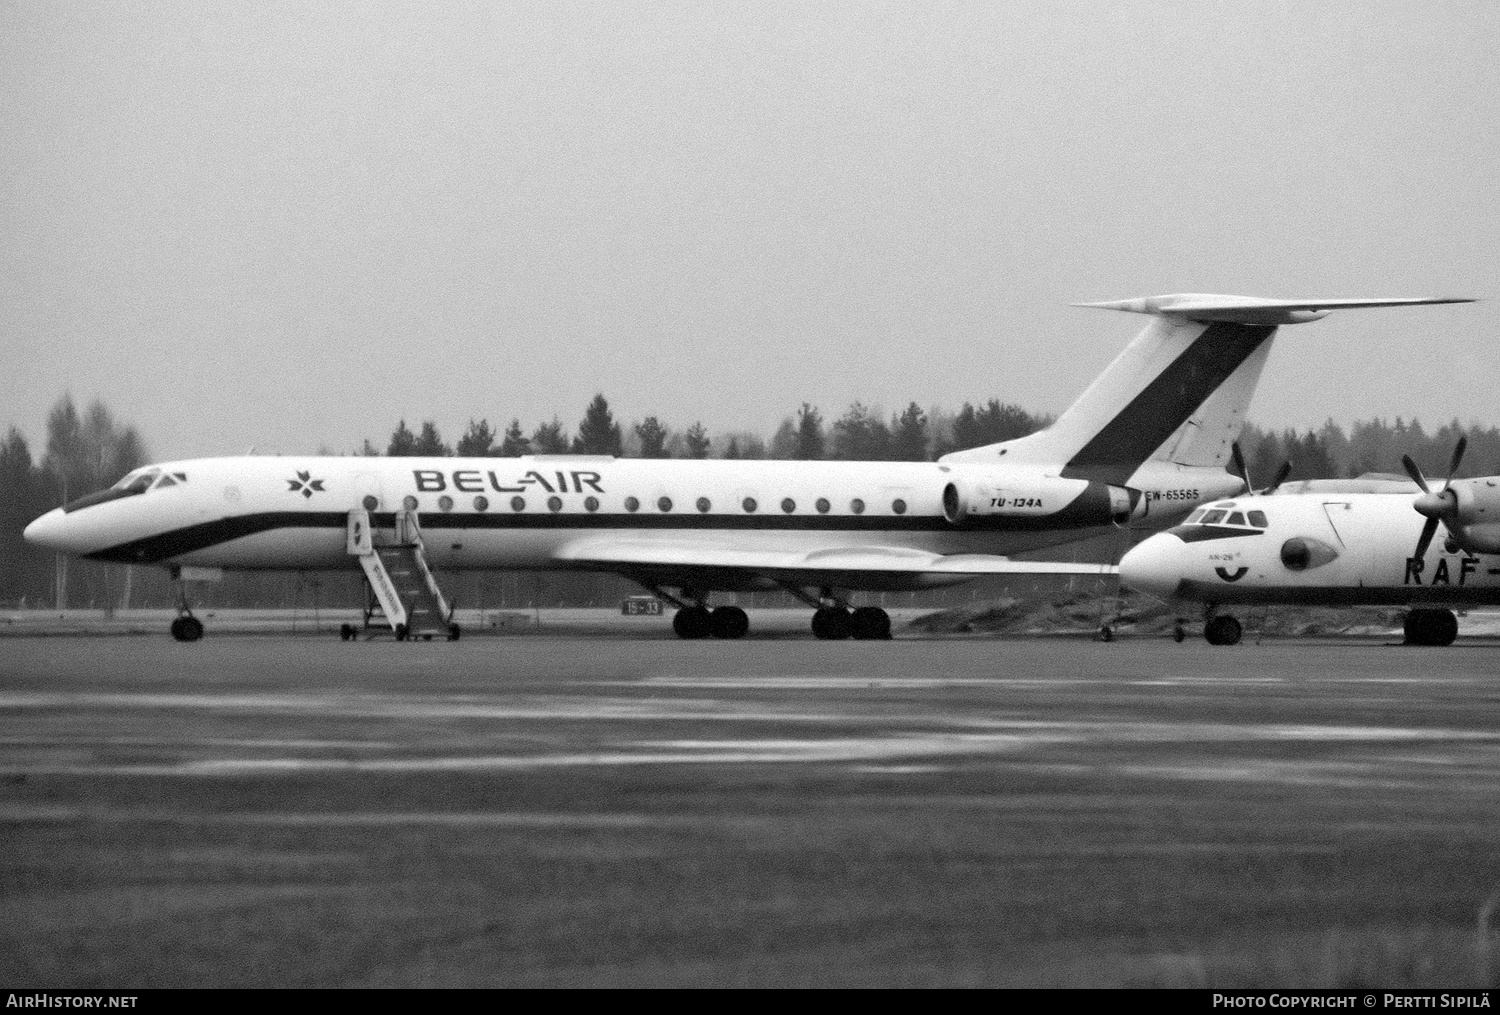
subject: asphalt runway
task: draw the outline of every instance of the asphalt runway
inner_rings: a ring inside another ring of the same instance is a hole
[[[1463,642],[1449,649],[1404,648],[1373,641],[1279,642],[1217,650],[1200,642],[942,639],[882,643],[525,637],[423,643],[222,635],[184,646],[162,637],[0,639],[0,980],[17,987],[290,986],[1148,985],[1183,986],[1495,986],[1500,957],[1500,645]]]

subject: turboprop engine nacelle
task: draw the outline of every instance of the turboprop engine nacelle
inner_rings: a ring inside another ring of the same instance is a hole
[[[1438,498],[1451,498],[1451,507],[1437,514],[1453,531],[1458,544],[1471,552],[1500,553],[1500,483],[1494,478],[1453,481]]]
[[[982,518],[1010,518],[1019,520],[1044,517],[1065,512],[1070,523],[1080,525],[1126,524],[1133,518],[1145,517],[1145,501],[1137,491],[1088,480],[1058,477],[1024,476],[985,470],[961,470],[953,468],[943,489],[941,501],[945,518],[951,525]]]

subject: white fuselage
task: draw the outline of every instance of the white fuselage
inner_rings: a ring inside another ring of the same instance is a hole
[[[627,533],[631,540],[773,548],[904,547],[944,554],[1007,554],[1087,538],[1122,523],[1157,528],[1173,524],[1199,503],[1231,492],[1240,482],[1220,469],[1147,462],[1130,478],[1128,490],[1056,476],[1058,469],[1035,465],[991,466],[896,463],[617,459],[567,455],[493,458],[239,457],[171,462],[131,475],[175,477],[167,485],[153,478],[144,491],[45,515],[27,528],[28,539],[59,550],[100,560],[233,569],[341,569],[359,566],[346,550],[346,525],[351,509],[366,508],[375,527],[389,527],[398,508],[416,508],[429,561],[442,569],[535,569],[568,566],[564,549],[581,541]],[[943,492],[958,476],[995,512],[951,521],[944,513]],[[1129,518],[1110,515],[1123,503]]]
[[[1304,493],[1235,498],[1232,502],[1210,505],[1203,521],[1182,525],[1150,537],[1125,555],[1119,567],[1123,585],[1170,602],[1221,604],[1397,605],[1422,604],[1455,606],[1500,603],[1500,556],[1448,547],[1449,533],[1440,528],[1421,559],[1414,557],[1425,519],[1413,509],[1413,493]],[[1474,536],[1492,538],[1487,528],[1474,527]],[[1264,525],[1254,525],[1255,512],[1263,517]]]

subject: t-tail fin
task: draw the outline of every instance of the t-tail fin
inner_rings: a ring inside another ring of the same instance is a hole
[[[945,455],[941,461],[1062,463],[1062,475],[1121,485],[1145,462],[1154,458],[1192,466],[1224,466],[1242,425],[1278,326],[1318,320],[1334,309],[1468,302],[1457,298],[1286,300],[1203,294],[1182,294],[1079,305],[1147,314],[1154,318],[1050,427],[1027,437]]]

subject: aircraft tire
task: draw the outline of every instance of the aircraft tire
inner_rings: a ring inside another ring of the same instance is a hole
[[[452,641],[456,641],[460,639],[461,635],[461,629],[459,625],[451,622],[448,626],[447,640]]]
[[[172,625],[172,634],[175,639],[182,642],[195,642],[202,638],[204,631],[204,625],[193,616],[179,617]]]
[[[1113,641],[1114,637],[1114,632],[1112,626],[1108,624],[1102,624],[1099,633],[1099,639],[1103,642],[1109,643]]]
[[[396,641],[401,642],[406,641],[408,637],[408,629],[406,624],[398,624],[394,629],[394,636]]]
[[[699,606],[681,608],[673,617],[673,628],[678,637],[685,640],[696,640],[710,636],[712,628],[711,614],[706,608]]]
[[[861,607],[854,610],[851,619],[851,634],[855,640],[889,640],[891,636],[891,624],[889,616],[884,609],[876,607]]]
[[[1451,611],[1444,610],[1439,612],[1434,624],[1435,632],[1434,644],[1441,646],[1450,646],[1457,638],[1457,622],[1455,614]]]
[[[1405,642],[1412,645],[1425,646],[1450,646],[1457,637],[1457,621],[1452,611],[1441,609],[1414,609],[1409,611],[1404,623]]]
[[[1186,640],[1186,631],[1182,624],[1178,624],[1174,626],[1172,636],[1174,641],[1180,644]]]
[[[710,617],[710,632],[715,639],[734,640],[744,638],[749,628],[749,618],[744,610],[736,606],[722,606],[712,610]]]
[[[823,640],[841,640],[849,638],[852,633],[853,623],[851,611],[838,607],[823,607],[815,611],[812,620],[812,629],[815,636]]]
[[[1236,618],[1227,615],[1212,618],[1205,626],[1204,636],[1210,645],[1235,645],[1240,641],[1242,634],[1242,627]]]
[[[339,632],[340,640],[345,642],[355,640],[357,636],[357,632],[353,625],[345,623],[340,625]]]

